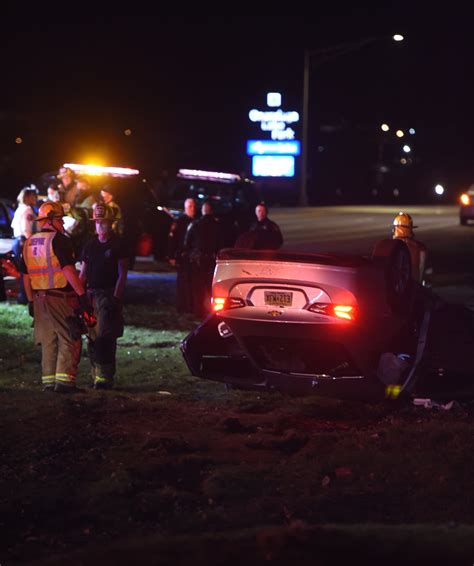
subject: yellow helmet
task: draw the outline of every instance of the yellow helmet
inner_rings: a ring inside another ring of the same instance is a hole
[[[37,219],[38,221],[43,220],[56,218],[60,218],[64,216],[64,210],[61,204],[58,202],[47,201],[40,206]]]
[[[407,213],[403,212],[399,212],[394,219],[392,231],[395,238],[408,238],[413,237],[413,229],[417,227],[413,225],[413,221],[411,216]]]

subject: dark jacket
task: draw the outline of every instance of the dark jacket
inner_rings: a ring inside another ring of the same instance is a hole
[[[172,223],[168,236],[167,255],[168,259],[175,259],[178,263],[183,259],[184,247],[184,241],[188,227],[193,220],[190,216],[183,214]]]
[[[253,245],[253,249],[271,249],[275,250],[280,248],[283,243],[283,238],[280,229],[276,223],[272,221],[268,217],[263,220],[254,222],[250,228],[250,232],[256,232],[257,236]]]
[[[190,261],[197,264],[203,260],[214,260],[218,252],[222,245],[222,233],[220,223],[213,215],[207,214],[198,219],[191,222],[186,232],[184,243],[184,248],[189,255]]]

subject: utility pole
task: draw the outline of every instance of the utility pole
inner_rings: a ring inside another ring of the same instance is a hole
[[[298,202],[299,206],[304,207],[308,206],[307,187],[307,166],[308,144],[308,117],[309,95],[309,63],[310,51],[305,49],[304,54],[303,94],[302,132],[302,137],[301,178],[299,198]]]

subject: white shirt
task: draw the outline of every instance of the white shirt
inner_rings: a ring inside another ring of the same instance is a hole
[[[13,219],[11,223],[11,227],[13,228],[13,233],[14,237],[19,237],[23,236],[27,238],[32,235],[34,223],[36,219],[36,216],[31,206],[24,204],[19,204],[15,211]]]

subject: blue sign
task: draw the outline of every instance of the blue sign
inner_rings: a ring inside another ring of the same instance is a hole
[[[257,155],[252,157],[252,176],[273,177],[294,177],[295,173],[295,159],[293,156],[283,155],[279,155],[265,156]]]
[[[296,140],[285,141],[269,140],[247,140],[247,155],[300,155],[300,142]]]

